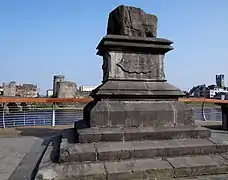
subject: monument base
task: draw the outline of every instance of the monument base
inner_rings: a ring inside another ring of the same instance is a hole
[[[185,104],[181,102],[175,101],[165,101],[143,100],[119,100],[105,99],[94,103],[93,108],[85,108],[85,117],[91,119],[85,119],[86,121],[90,121],[90,126],[93,127],[146,127],[144,126],[151,127],[168,127],[190,125],[194,124],[192,117],[192,111],[190,107]]]
[[[147,126],[152,127],[168,127],[189,125],[193,125],[194,121],[192,118],[192,110],[189,106],[184,103],[178,101],[178,97],[183,95],[182,91],[170,84],[166,82],[127,81],[114,81],[109,80],[100,86],[91,93],[91,96],[94,97],[94,101],[88,104],[84,109],[84,120],[90,123],[90,127],[143,127]]]

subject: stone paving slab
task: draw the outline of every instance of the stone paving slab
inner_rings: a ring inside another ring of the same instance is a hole
[[[191,156],[181,157],[167,158],[167,159],[174,169],[176,178],[177,177],[184,177],[195,176],[215,174],[219,174],[228,173],[228,161],[222,157],[218,155],[205,155],[203,156],[197,156],[189,157]]]
[[[133,180],[147,178],[147,179],[152,178],[164,178],[173,177],[174,173],[172,168],[167,161],[156,159],[146,159],[142,160],[131,160],[120,162],[110,162],[102,163],[104,162],[94,163],[85,163],[79,164],[77,163],[53,164],[40,169],[36,177],[36,180],[44,180],[58,179],[65,180],[69,179],[90,180],[108,180],[106,179],[113,180],[122,180],[129,179]]]
[[[129,160],[117,162],[106,162],[105,165],[107,172],[108,176],[108,180],[127,180],[131,179],[132,180],[141,179],[164,178],[173,177],[174,173],[173,169],[167,161],[165,161],[158,159],[141,159],[139,160]]]
[[[26,154],[30,151],[34,144],[39,138],[33,137],[18,137],[14,138],[0,138],[0,180],[7,180],[19,164]]]
[[[79,164],[75,163],[67,164],[52,164],[48,166],[40,168],[35,180],[51,180],[55,179],[55,180],[59,179],[64,180],[72,179],[85,180],[106,180],[106,171],[103,163],[102,162],[100,163],[87,163]]]
[[[222,174],[218,175],[210,175],[200,176],[188,178],[184,177],[186,178],[175,178],[163,179],[166,180],[227,180],[228,178],[228,174]]]

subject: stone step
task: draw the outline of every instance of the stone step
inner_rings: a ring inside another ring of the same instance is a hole
[[[205,175],[201,176],[191,177],[185,178],[187,177],[181,178],[175,178],[169,179],[171,178],[167,179],[162,179],[165,180],[227,180],[228,178],[228,174],[221,174],[217,175]]]
[[[210,137],[211,133],[209,129],[203,127],[195,126],[189,126],[185,127],[181,127],[157,128],[148,127],[134,128],[135,127],[127,128],[93,128],[81,129],[76,132],[78,132],[79,142],[82,143],[86,143],[104,141],[123,141],[144,140],[160,140],[171,139],[192,138],[206,138]]]
[[[118,161],[107,162],[85,163],[76,163],[54,164],[39,170],[36,177],[36,180],[44,179],[61,180],[75,179],[82,180],[92,180],[96,179],[103,180],[130,180],[153,179],[160,180],[164,179],[181,178],[185,178],[204,175],[210,175],[223,174],[228,173],[228,161],[224,158],[219,155],[204,155],[202,156],[188,156],[178,157],[163,159],[137,159]]]
[[[105,161],[122,160],[134,158],[141,158],[168,157],[186,155],[199,155],[215,153],[224,152],[228,151],[228,145],[224,144],[216,144],[210,140],[206,139],[175,139],[171,140],[158,140],[150,141],[152,140],[138,141],[116,142],[104,142],[76,144],[70,144],[62,142],[61,146],[60,155],[60,162],[73,162],[96,161]]]

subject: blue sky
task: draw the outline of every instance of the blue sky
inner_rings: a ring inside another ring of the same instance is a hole
[[[173,41],[174,50],[168,53],[165,60],[165,65],[166,77],[169,82],[184,90],[188,90],[194,85],[215,83],[215,73],[224,73],[226,85],[228,85],[228,0],[184,0],[114,0],[18,0],[0,0],[0,60],[1,64],[0,77],[0,83],[14,80],[20,83],[31,83],[38,84],[42,92],[47,89],[52,87],[52,78],[54,74],[64,74],[68,80],[74,81],[79,85],[96,85],[100,84],[102,77],[102,73],[101,69],[102,61],[101,57],[96,56],[96,47],[100,40],[106,33],[107,22],[109,12],[117,6],[121,4],[132,5],[142,8],[148,13],[156,14],[158,18],[158,37],[167,38]]]

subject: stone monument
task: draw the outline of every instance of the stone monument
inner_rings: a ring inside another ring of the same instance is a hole
[[[95,99],[84,108],[84,124],[75,123],[75,130],[76,144],[70,143],[63,138],[61,144],[55,146],[51,152],[47,150],[41,162],[36,178],[38,180],[65,180],[69,179],[88,180],[161,180],[172,180],[182,178],[199,179],[209,179],[214,177],[202,177],[206,175],[228,174],[228,144],[222,143],[216,138],[211,137],[211,131],[206,128],[194,126],[191,108],[177,99],[184,95],[181,90],[168,83],[165,78],[164,67],[164,58],[166,53],[174,48],[171,47],[172,42],[166,39],[157,38],[157,17],[149,14],[138,8],[126,6],[118,6],[109,16],[107,34],[98,45],[98,53],[103,59],[103,83],[90,94]],[[57,163],[50,163],[49,159],[54,156]]]
[[[85,108],[84,119],[87,120],[91,127],[142,127],[146,126],[155,127],[171,127],[178,126],[193,125],[192,113],[191,109],[184,103],[178,101],[178,98],[184,95],[182,91],[167,82],[165,78],[164,65],[165,54],[174,48],[171,47],[172,41],[165,39],[157,38],[157,17],[154,15],[147,14],[141,9],[132,7],[120,6],[110,13],[108,22],[107,35],[102,39],[97,48],[98,50],[97,54],[103,57],[103,83],[90,94],[95,100]]]

